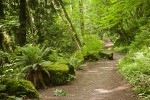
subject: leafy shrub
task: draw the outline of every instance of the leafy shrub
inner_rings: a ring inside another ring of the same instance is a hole
[[[93,59],[97,58],[98,60],[99,56],[99,51],[103,48],[104,44],[104,42],[100,40],[98,36],[96,35],[85,35],[83,38],[84,42],[84,45],[82,49],[82,53],[85,58],[86,58],[87,55],[88,57],[87,56],[88,59],[91,55],[91,59]]]
[[[119,45],[121,46],[114,47],[113,50],[119,52],[123,53],[127,53],[129,50],[129,46],[127,45]]]
[[[119,69],[120,71],[127,80],[134,86],[134,90],[141,96],[146,96],[150,95],[150,65],[149,67],[150,59],[150,48],[145,47],[145,48],[142,49],[137,51],[138,52],[128,54],[128,55],[121,59],[119,63]]]
[[[69,64],[75,68],[73,69],[77,69],[75,70],[79,69],[81,68],[79,68],[81,63],[84,61],[84,57],[80,50],[76,50],[78,51],[75,51],[72,55],[69,60]]]
[[[68,63],[67,59],[68,60],[66,56],[64,54],[60,53],[59,54],[57,50],[52,50],[52,52],[49,56],[49,60],[53,62],[57,62],[67,64]]]
[[[149,28],[149,23],[148,23],[145,25],[140,27],[140,29],[138,33],[136,34],[135,39],[130,45],[128,48],[128,53],[125,57],[120,60],[119,65],[118,67],[123,76],[131,83],[134,87],[135,92],[139,94],[139,96],[141,96],[147,100],[149,100],[150,98],[150,65],[149,67],[150,61],[150,32],[148,26]]]
[[[145,46],[146,47],[150,46],[150,31],[146,30],[142,30],[142,32],[138,33],[135,38],[135,42],[134,40],[129,47],[130,51],[131,52],[135,52],[141,49]]]

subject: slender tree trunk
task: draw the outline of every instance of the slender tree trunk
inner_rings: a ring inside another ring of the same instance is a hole
[[[80,40],[79,37],[78,37],[76,32],[69,17],[67,12],[66,11],[64,6],[62,0],[58,0],[59,6],[58,8],[58,4],[54,2],[56,1],[55,0],[51,0],[51,1],[53,4],[55,9],[60,17],[62,17],[62,18],[68,25],[71,31],[71,32],[73,39],[76,43],[79,49],[81,49],[81,47],[82,45]],[[64,17],[66,18],[63,18],[62,14],[64,14]],[[61,11],[60,12],[60,10],[61,10]]]
[[[4,17],[4,9],[3,4],[3,0],[0,0],[0,19],[3,19]]]
[[[3,40],[4,40],[2,27],[0,25],[0,49],[4,50],[3,45]]]
[[[26,14],[26,0],[20,0],[20,6],[19,19],[20,24],[19,31],[19,32],[16,37],[17,37],[17,41],[20,46],[24,46],[26,42],[26,19],[27,21]]]
[[[83,5],[83,0],[79,0],[79,11],[80,15],[79,13],[80,19],[80,26],[82,37],[84,34],[84,18]]]
[[[76,41],[75,42],[77,43],[79,50],[82,46],[81,42],[79,38],[80,37],[78,37],[75,29],[69,17],[67,12],[66,11],[62,0],[59,0],[60,5],[64,14],[66,18],[66,20],[68,24],[69,25],[73,35]]]
[[[26,4],[26,11],[27,15],[30,28],[31,32],[31,37],[33,45],[35,42],[36,44],[36,40],[37,30],[35,24],[33,15],[30,10],[30,8],[28,4],[28,1]]]
[[[0,20],[4,18],[4,11],[3,4],[3,0],[0,0]],[[3,49],[3,32],[1,24],[0,26],[0,49],[4,50]]]

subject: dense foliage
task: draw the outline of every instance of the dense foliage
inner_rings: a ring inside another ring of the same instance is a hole
[[[134,89],[138,94],[146,99],[149,99],[150,97],[150,79],[150,65],[149,67],[150,59],[150,32],[145,30],[144,30],[140,33],[138,33],[135,39],[128,48],[129,50],[128,54],[123,58],[120,60],[119,65],[119,69],[121,73],[122,73],[126,80],[127,79],[134,87]]]
[[[139,1],[134,2],[134,0],[129,0],[131,1],[124,0],[117,3],[126,4],[122,12],[125,12],[126,10],[126,16],[122,16],[121,18],[123,23],[118,25],[122,25],[123,28],[125,33],[127,33],[125,35],[127,39],[128,43],[124,43],[122,44],[123,41],[121,40],[126,40],[124,36],[121,37],[123,38],[119,38],[115,43],[117,45],[119,44],[120,46],[115,48],[115,50],[118,50],[123,52],[127,52],[127,55],[123,58],[120,61],[118,66],[119,70],[125,78],[126,79],[132,84],[136,93],[137,93],[146,100],[150,98],[150,80],[150,65],[149,67],[150,59],[150,51],[150,29],[149,31],[150,19],[149,21],[150,14],[148,8],[149,10],[149,4],[150,4],[148,0],[142,0],[144,1],[137,0]]]

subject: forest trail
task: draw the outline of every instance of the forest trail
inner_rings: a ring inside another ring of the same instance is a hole
[[[41,90],[39,91],[40,95],[40,100],[138,100],[138,99],[133,92],[130,85],[124,82],[121,76],[117,71],[116,64],[117,66],[117,61],[124,55],[122,55],[118,53],[114,53],[114,60],[102,60],[95,62],[88,62],[84,64],[88,66],[85,66],[83,69],[76,72],[76,80],[73,81],[66,85],[62,86],[51,87],[45,90]],[[59,97],[53,96],[53,91],[57,90],[55,89],[61,89],[68,93],[68,95],[66,96]]]

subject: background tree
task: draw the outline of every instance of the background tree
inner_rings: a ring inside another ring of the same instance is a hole
[[[20,46],[24,46],[26,42],[26,34],[27,28],[26,30],[27,24],[26,26],[27,19],[26,15],[27,17],[26,11],[27,13],[26,8],[26,0],[20,0],[20,8],[19,6],[20,10],[19,15],[19,20],[20,26],[19,27],[19,31],[17,35],[18,43]]]
[[[75,41],[79,49],[81,49],[81,47],[82,45],[80,40],[78,36],[72,23],[69,17],[67,12],[66,11],[64,7],[63,1],[61,0],[59,0],[56,4],[55,2],[57,1],[52,0],[52,2],[54,6],[55,9],[60,17],[67,23],[69,28],[70,28],[71,32],[72,39]],[[63,14],[65,15],[62,15]],[[66,18],[63,18],[64,17]]]
[[[79,0],[79,10],[80,22],[80,26],[82,37],[84,34],[84,13],[83,0]]]
[[[0,3],[0,19],[3,18],[4,18],[4,11],[3,0],[1,0]]]

